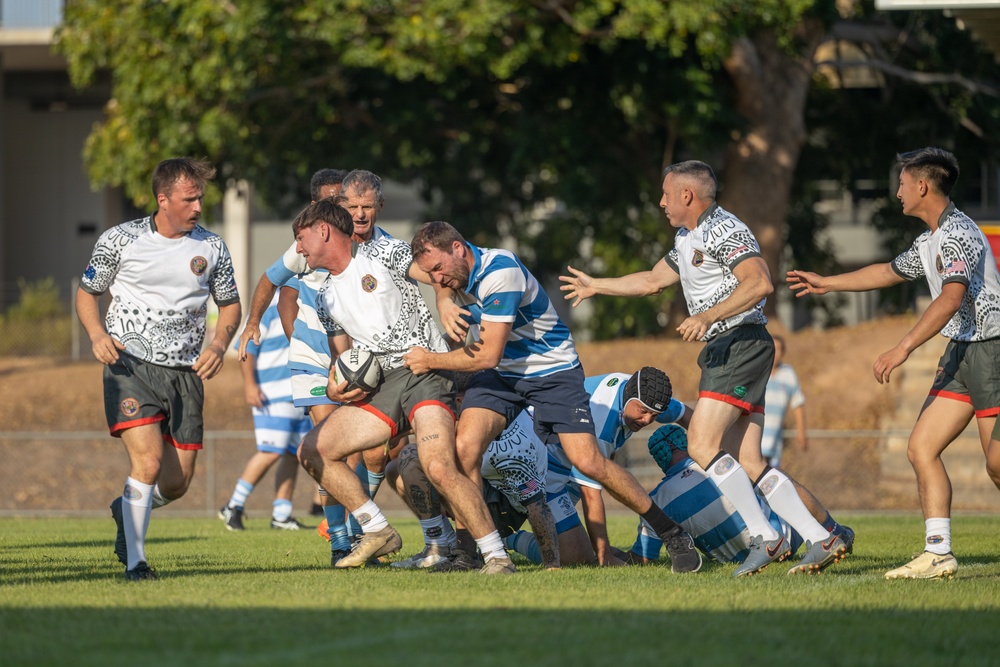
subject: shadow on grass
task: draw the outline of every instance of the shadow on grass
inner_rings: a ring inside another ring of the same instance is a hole
[[[345,610],[333,599],[326,610],[277,608],[209,609],[178,606],[143,609],[37,608],[0,611],[5,633],[0,639],[5,665],[105,665],[109,664],[204,665],[396,665],[409,667],[455,665],[752,665],[792,664],[819,665],[991,665],[1000,646],[995,629],[997,613],[954,612],[946,614],[930,612],[801,611],[748,613],[687,611],[667,612],[566,610],[470,609]]]

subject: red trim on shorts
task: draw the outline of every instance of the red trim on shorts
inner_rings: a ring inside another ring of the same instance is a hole
[[[763,407],[754,406],[749,403],[724,394],[704,391],[699,393],[699,398],[706,398],[727,403],[742,409],[744,416],[756,411],[763,412]]]
[[[390,439],[398,434],[398,425],[389,417],[380,411],[373,407],[368,403],[356,404],[348,404],[363,410],[375,416],[387,424],[390,428],[391,432]]]
[[[929,392],[929,396],[949,399],[963,402],[971,404],[972,401],[970,396],[944,390],[932,390]]]
[[[408,415],[408,418],[411,424],[413,423],[413,416],[416,411],[422,407],[431,406],[437,406],[444,409],[452,416],[453,420],[456,420],[454,413],[447,405],[440,401],[434,400],[425,400],[417,403],[412,409]]]
[[[165,415],[159,414],[152,417],[143,418],[126,422],[120,422],[115,424],[110,430],[110,434],[114,437],[120,437],[121,432],[128,429],[159,422],[165,420]]]
[[[994,417],[1000,414],[1000,406],[997,407],[989,408],[988,409],[975,411],[975,416],[978,418],[990,417]]]
[[[171,435],[167,434],[163,434],[163,439],[165,444],[170,445],[179,450],[196,451],[203,449],[203,443],[198,443],[186,444],[177,443]]]

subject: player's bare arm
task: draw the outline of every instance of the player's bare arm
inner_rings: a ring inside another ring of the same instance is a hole
[[[480,324],[480,341],[446,353],[433,353],[421,347],[412,347],[403,357],[405,366],[415,374],[420,375],[433,370],[441,370],[476,371],[494,368],[500,364],[506,343],[512,327],[512,323],[483,320]]]
[[[967,289],[963,283],[952,282],[943,285],[941,294],[933,300],[913,328],[904,337],[897,346],[879,356],[873,366],[873,373],[879,384],[888,383],[893,370],[905,362],[912,351],[939,333],[941,330],[960,308]]]
[[[76,302],[76,308],[78,316],[91,341],[93,354],[102,364],[114,364],[119,358],[118,351],[126,349],[124,345],[119,341],[111,337],[104,328],[100,315],[100,295],[90,293],[78,287]]]
[[[454,341],[461,343],[465,342],[469,324],[463,317],[470,315],[469,311],[461,308],[455,301],[455,291],[449,287],[445,287],[433,280],[429,274],[421,269],[416,262],[412,262],[408,272],[410,278],[421,283],[431,285],[434,290],[437,309],[444,334]]]
[[[700,341],[714,323],[748,310],[774,291],[767,266],[762,257],[749,257],[734,267],[733,273],[739,282],[737,288],[725,299],[706,311],[689,317],[683,321],[677,330],[685,341]]]
[[[890,263],[881,263],[867,266],[856,271],[830,276],[824,276],[808,271],[793,270],[786,272],[786,284],[799,297],[809,294],[816,295],[822,295],[830,292],[847,291],[855,292],[883,288],[904,282],[905,279],[893,270]]]
[[[256,379],[256,355],[248,355],[247,361],[241,364],[240,367],[244,385],[245,399],[249,406],[258,408],[262,408],[266,399]]]
[[[246,350],[250,339],[256,344],[260,344],[260,332],[259,327],[262,316],[273,298],[277,287],[263,274],[260,279],[253,294],[245,327],[240,337],[240,342],[238,350],[238,357],[240,361],[245,361],[247,356]]]
[[[560,286],[560,290],[566,293],[564,299],[573,301],[572,306],[575,307],[584,300],[598,294],[633,297],[658,295],[667,287],[679,281],[679,276],[662,258],[651,270],[610,278],[595,278],[571,266],[567,266],[570,276],[560,276],[559,278],[564,284]]]
[[[617,557],[612,552],[606,524],[606,510],[601,490],[581,485],[581,501],[586,527],[597,558],[598,564],[602,566],[618,566],[625,564]]]
[[[279,291],[279,296],[277,308],[283,331],[287,339],[291,340],[294,330],[294,323],[298,314],[298,290],[292,287],[286,286],[282,286]]]
[[[219,307],[219,314],[216,326],[215,338],[202,352],[192,368],[202,380],[207,380],[217,375],[223,366],[225,353],[238,328],[242,314],[240,302],[238,302]]]

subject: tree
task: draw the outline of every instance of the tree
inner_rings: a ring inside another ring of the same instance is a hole
[[[522,254],[541,275],[558,272],[588,244],[601,272],[620,273],[647,268],[673,244],[658,206],[661,167],[680,158],[699,157],[723,168],[720,202],[745,219],[757,233],[763,255],[776,274],[779,270],[792,197],[809,189],[794,186],[801,151],[817,140],[808,123],[819,117],[809,106],[818,85],[815,54],[845,23],[832,0],[711,0],[698,3],[622,0],[582,3],[569,0],[243,0],[238,3],[213,0],[78,0],[68,4],[58,43],[77,85],[87,85],[98,69],[110,69],[114,89],[105,120],[89,138],[85,155],[94,182],[122,186],[142,204],[150,170],[163,156],[204,154],[220,165],[221,178],[247,178],[276,210],[288,212],[305,200],[305,179],[318,166],[363,167],[420,186],[431,216],[451,220],[480,244],[514,236]],[[596,334],[603,337],[661,332],[663,301],[597,299]],[[888,43],[922,44],[936,33],[891,24],[862,6],[854,39],[881,59]],[[964,106],[953,106],[952,84],[943,81],[934,88],[949,112],[952,132],[975,113],[981,95],[969,93]],[[825,117],[825,138],[838,156],[839,130],[863,116],[841,100],[844,119]],[[957,35],[904,64],[944,70],[946,50],[960,42]],[[899,81],[912,71],[895,64]],[[810,207],[795,203],[796,220]]]

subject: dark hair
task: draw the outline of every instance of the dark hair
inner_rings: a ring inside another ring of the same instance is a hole
[[[949,195],[958,178],[960,172],[958,162],[954,155],[948,151],[938,148],[927,147],[920,149],[896,155],[896,167],[899,174],[905,171],[918,178],[930,182],[940,194]]]
[[[329,224],[349,238],[353,232],[353,220],[351,214],[341,205],[346,199],[339,195],[317,201],[304,209],[292,223],[293,233],[296,237],[300,231],[321,222]]]
[[[310,193],[311,199],[314,203],[320,199],[320,189],[324,186],[341,184],[347,174],[346,170],[335,169],[331,168],[325,168],[319,170],[313,174],[310,183]]]
[[[432,248],[448,252],[455,241],[466,243],[460,232],[447,222],[439,221],[426,222],[418,229],[411,242],[411,249],[414,260]]]
[[[664,177],[671,173],[680,176],[687,177],[696,183],[696,195],[703,200],[714,200],[716,196],[718,187],[718,181],[715,174],[710,165],[704,162],[696,160],[690,160],[673,164],[666,167],[663,173]]]
[[[384,198],[382,190],[382,182],[379,176],[369,171],[365,170],[355,169],[350,172],[343,178],[342,185],[342,192],[346,192],[350,188],[356,188],[359,192],[374,191],[376,198],[376,203],[381,206],[384,202]]]
[[[160,193],[170,196],[175,184],[184,178],[195,183],[204,191],[205,182],[215,177],[216,170],[207,160],[187,157],[165,159],[159,163],[154,170],[152,180],[152,192],[155,200]]]

